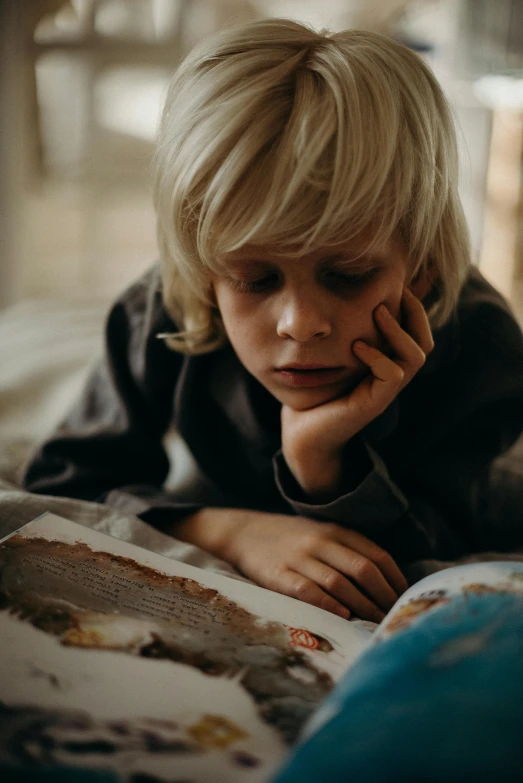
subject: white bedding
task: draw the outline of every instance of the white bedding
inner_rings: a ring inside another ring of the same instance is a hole
[[[242,579],[230,566],[196,547],[176,540],[157,531],[133,515],[99,504],[65,498],[49,497],[27,493],[20,488],[24,464],[38,443],[54,429],[81,389],[90,367],[102,351],[102,337],[105,309],[101,306],[74,306],[55,301],[26,301],[0,314],[0,538],[46,511],[52,511],[72,520],[178,560]]]

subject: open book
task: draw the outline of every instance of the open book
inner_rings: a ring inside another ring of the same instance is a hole
[[[373,624],[352,622],[271,591],[181,563],[47,513],[0,542],[0,765],[35,768],[60,766],[107,771],[107,780],[210,783],[267,782],[288,757],[295,742],[315,724],[337,682],[371,642]],[[463,577],[448,577],[463,569],[452,569],[422,581],[403,596],[373,637],[379,640],[401,631],[422,614],[446,600],[446,591],[463,590]],[[481,582],[497,579],[495,566],[482,566]]]

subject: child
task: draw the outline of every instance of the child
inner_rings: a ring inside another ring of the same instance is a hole
[[[78,405],[29,466],[25,484],[30,491],[98,500],[129,511],[169,533],[222,557],[259,584],[338,613],[379,621],[407,585],[400,567],[418,558],[455,558],[485,546],[485,507],[492,461],[516,440],[523,428],[523,339],[507,305],[470,264],[466,228],[457,191],[456,145],[449,108],[432,73],[413,52],[383,36],[359,31],[322,35],[289,20],[266,20],[228,30],[196,47],[177,71],[169,89],[157,147],[155,196],[162,263],[122,295],[107,319],[107,355],[90,380]],[[197,461],[198,480],[178,494],[163,487],[170,466],[162,441],[173,421]]]

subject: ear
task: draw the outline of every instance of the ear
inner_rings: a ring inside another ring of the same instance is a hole
[[[436,270],[434,264],[429,260],[424,270],[422,270],[413,278],[408,286],[409,290],[419,299],[422,300],[430,293],[437,276]]]

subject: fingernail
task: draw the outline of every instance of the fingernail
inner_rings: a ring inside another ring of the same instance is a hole
[[[390,313],[388,309],[385,304],[381,303],[376,309],[376,313],[380,316],[390,317]]]
[[[368,347],[367,346],[364,342],[360,340],[356,340],[353,344],[353,349],[365,349]]]

